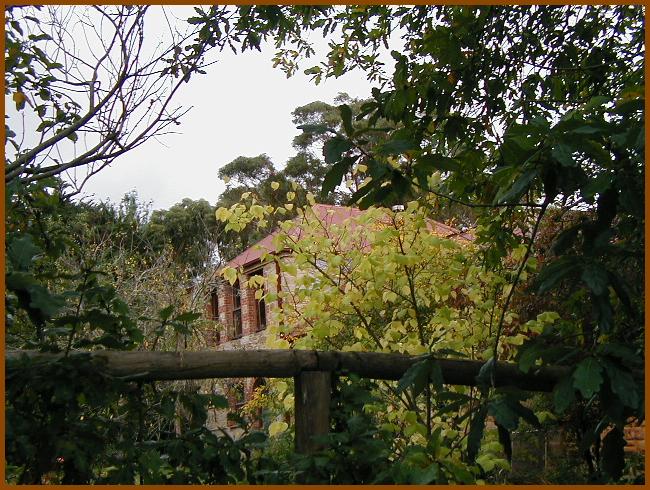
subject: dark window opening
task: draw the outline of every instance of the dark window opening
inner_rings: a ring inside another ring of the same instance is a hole
[[[244,387],[242,383],[238,383],[233,386],[234,409],[240,410],[244,406],[245,402],[245,398]]]
[[[231,411],[237,413],[237,415],[241,416],[241,411],[245,403],[245,392],[243,383],[240,381],[235,381],[227,387],[228,399]],[[234,427],[238,425],[237,421],[228,417],[228,427]]]
[[[232,291],[233,297],[233,333],[232,338],[236,339],[242,337],[242,322],[241,299],[241,292],[239,284],[239,280],[234,283]]]
[[[210,318],[212,321],[219,322],[219,305],[218,290],[214,289],[210,294]],[[221,340],[220,335],[220,326],[216,325],[214,328],[214,332],[213,337],[215,345],[219,345]]]
[[[218,293],[216,289],[211,292],[210,299],[210,309],[211,319],[215,321],[219,321],[219,312],[218,297]]]
[[[266,312],[265,303],[264,299],[260,299],[257,303],[258,317],[258,323],[257,327],[258,331],[261,330],[265,329],[267,325],[266,316]]]
[[[255,299],[255,308],[256,312],[255,317],[255,330],[260,331],[266,329],[267,323],[265,301],[262,297],[261,299]],[[263,270],[258,270],[250,275],[249,277],[258,276],[264,277]],[[255,291],[262,290],[262,295],[266,294],[265,286],[262,286],[262,288]]]

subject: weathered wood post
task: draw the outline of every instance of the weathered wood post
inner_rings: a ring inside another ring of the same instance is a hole
[[[315,452],[319,446],[313,437],[328,434],[330,421],[331,375],[330,371],[303,371],[294,377],[295,385],[294,401],[295,405],[295,449],[297,453],[309,454]]]

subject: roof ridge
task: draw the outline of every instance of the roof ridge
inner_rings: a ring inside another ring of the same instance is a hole
[[[316,203],[311,207],[329,207],[345,209],[353,209],[358,210],[358,208],[350,206],[332,204],[320,203]]]
[[[273,237],[280,231],[280,227],[277,226],[266,235],[249,246],[233,258],[226,262],[225,266],[236,266],[245,265],[255,260],[258,260],[260,256],[260,249],[264,248],[268,251],[272,246]],[[341,216],[347,213],[326,213],[314,212],[315,217],[320,221],[324,221],[326,226],[337,224],[336,221],[359,216],[366,211],[355,207],[321,203],[315,203],[309,207],[313,209],[349,211],[349,217]],[[473,240],[472,236],[466,232],[435,219],[430,218],[426,220],[433,226],[434,232],[438,227],[444,232],[450,233],[450,236],[458,236],[468,240]],[[294,217],[290,220],[297,222],[308,217],[303,214]]]

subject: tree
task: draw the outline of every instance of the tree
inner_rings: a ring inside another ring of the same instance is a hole
[[[498,315],[504,303],[515,264],[499,273],[483,270],[475,244],[465,237],[449,236],[449,229],[431,220],[428,208],[413,200],[404,211],[393,212],[384,208],[372,208],[339,224],[324,225],[327,215],[310,206],[299,210],[299,218],[282,223],[273,243],[276,250],[290,251],[277,263],[283,277],[283,290],[277,294],[267,293],[264,297],[269,303],[278,301],[269,326],[269,345],[276,348],[395,352],[441,357],[448,356],[487,360],[492,358]],[[489,397],[474,389],[443,387],[442,376],[434,362],[422,362],[400,382],[380,382],[373,391],[377,399],[369,410],[396,441],[398,458],[415,447],[426,448],[436,429],[446,434],[440,441],[447,447],[464,448],[469,464],[477,457],[484,419],[489,411],[507,431],[514,429],[520,416],[530,423],[538,424],[535,414],[519,403],[520,395],[511,389],[493,391]],[[500,359],[514,359],[517,344],[536,336],[558,319],[557,313],[545,312],[527,322],[517,323],[517,315],[509,314],[505,322],[510,333],[499,346]],[[253,224],[275,212],[273,208],[264,208],[264,216],[257,216],[250,206],[243,205],[242,212],[228,214],[225,209],[219,212],[225,221],[241,227],[247,219]],[[478,461],[487,468],[508,464],[495,453],[484,448]],[[239,276],[233,269],[225,267],[221,274],[232,282]],[[276,284],[279,278],[272,274],[265,278],[268,284]],[[262,295],[263,285],[250,280],[247,287],[259,288]],[[527,274],[535,270],[532,261],[527,268]],[[435,400],[454,402],[448,406]]]
[[[320,193],[323,180],[332,166],[323,155],[323,145],[327,138],[327,128],[331,127],[341,129],[339,107],[319,101],[315,101],[293,110],[293,122],[300,128],[311,128],[317,132],[305,132],[294,138],[293,145],[298,153],[287,160],[283,168],[278,169],[266,154],[253,157],[239,157],[220,168],[218,174],[220,178],[226,181],[226,188],[219,197],[215,207],[230,207],[239,203],[242,195],[251,196],[262,205],[271,205],[276,207],[280,204],[284,204],[287,193],[295,193],[290,209],[285,208],[283,213],[268,218],[266,228],[244,228],[234,233],[230,231],[222,233],[219,246],[221,258],[230,259],[257,241],[277,227],[279,221],[295,215],[297,209],[307,204],[306,194],[312,194],[317,203],[340,204],[349,198],[351,191],[356,190],[363,178],[360,172],[348,172],[346,185],[328,194]],[[357,114],[362,101],[350,98],[347,94],[339,94],[334,102],[346,102],[352,105],[352,110]]]
[[[157,210],[152,212],[147,224],[145,232],[149,239],[159,247],[166,243],[170,243],[175,262],[187,269],[187,273],[192,277],[199,277],[214,264],[215,260],[217,233],[217,224],[214,214],[214,209],[206,200],[202,199],[196,201],[186,198],[166,210]]]
[[[239,11],[229,6],[212,7],[210,26],[203,26],[198,16],[174,27],[168,22],[169,33],[156,45],[153,41],[154,34],[148,25],[150,6],[141,6],[35,7],[10,7],[6,9],[6,46],[5,94],[11,95],[17,109],[6,126],[7,160],[5,168],[6,184],[16,179],[28,183],[63,174],[75,185],[75,192],[79,192],[85,181],[124,154],[155,138],[171,133],[188,110],[174,105],[174,97],[194,75],[204,73],[204,68],[213,61],[210,54],[228,47],[236,51],[260,46],[251,42],[248,28],[239,29]]]
[[[317,80],[361,67],[378,85],[355,119],[348,105],[340,106],[342,128],[305,127],[307,133],[332,135],[323,143],[327,162],[334,164],[324,179],[323,192],[331,192],[347,172],[362,165],[371,177],[350,199],[363,207],[401,203],[423,192],[433,194],[444,203],[456,203],[478,212],[478,238],[488,269],[501,268],[516,247],[526,246],[510,281],[517,286],[533,253],[540,224],[547,213],[583,212],[578,223],[557,230],[552,245],[553,259],[547,260],[534,282],[539,295],[562,285],[576,291],[573,308],[583,314],[563,318],[562,327],[553,328],[537,342],[526,343],[519,352],[521,360],[568,363],[574,373],[557,386],[556,407],[561,412],[565,400],[582,399],[585,407],[594,395],[598,401],[597,415],[593,415],[584,442],[599,445],[601,431],[610,423],[616,430],[604,442],[604,451],[622,462],[621,430],[628,415],[643,416],[641,396],[627,396],[628,389],[638,395],[643,352],[643,292],[633,287],[618,271],[638,268],[643,261],[643,232],[644,120],[643,9],[635,6],[595,7],[588,6],[448,7],[349,6],[306,11],[289,7],[256,7],[245,12],[251,22],[273,15],[283,27],[277,32],[278,60],[295,60],[280,64],[289,74],[297,70],[295,51],[308,54],[308,48],[295,41],[307,30],[340,34],[340,42],[331,42],[327,59],[305,70]],[[391,51],[395,66],[390,77],[383,77],[378,53],[398,27],[405,48]],[[495,360],[506,337],[505,320],[518,287],[512,287],[500,311],[493,348]],[[620,475],[621,466],[584,454],[594,474]],[[375,128],[381,119],[388,121],[385,141],[377,146],[365,141],[365,124]]]
[[[7,32],[5,86],[7,94],[11,94],[18,112],[25,115],[22,128],[15,124],[7,128],[7,140],[12,151],[5,169],[5,182],[18,178],[27,183],[81,168],[86,174],[78,183],[77,191],[89,176],[103,169],[121,155],[170,130],[187,111],[172,107],[172,98],[193,72],[200,68],[196,61],[180,57],[183,44],[189,37],[171,31],[170,45],[146,59],[145,30],[145,16],[149,7],[89,8],[49,7],[45,16],[32,8],[8,7],[7,12]],[[181,65],[184,72],[180,78],[172,72]]]
[[[343,204],[349,197],[351,192],[355,191],[361,183],[360,175],[351,171],[346,173],[344,180],[346,184],[326,194],[319,191],[327,173],[332,169],[333,162],[328,161],[328,157],[325,151],[325,142],[329,139],[330,131],[342,131],[341,114],[338,105],[333,105],[319,101],[314,101],[293,111],[293,121],[300,130],[304,127],[305,131],[294,138],[293,145],[298,153],[287,162],[283,173],[290,175],[294,175],[302,186],[319,197],[320,202],[335,204]],[[346,105],[354,116],[360,112],[360,107],[364,101],[351,98],[345,93],[341,93],[335,98],[334,103]]]

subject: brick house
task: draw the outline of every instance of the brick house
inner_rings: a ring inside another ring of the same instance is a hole
[[[266,348],[267,335],[266,328],[272,316],[273,305],[267,303],[262,299],[255,299],[255,289],[239,286],[258,274],[264,277],[277,276],[277,283],[264,285],[274,293],[289,289],[291,279],[280,271],[279,261],[290,260],[291,253],[287,250],[275,252],[273,240],[277,232],[273,232],[229,261],[226,265],[241,271],[238,280],[232,285],[223,280],[218,280],[210,295],[205,312],[208,319],[214,321],[214,328],[207,333],[208,344],[216,350],[262,349]],[[323,229],[328,230],[331,225],[341,225],[349,218],[357,217],[364,212],[355,208],[321,204],[317,204],[312,207],[314,214],[323,224]],[[252,398],[254,391],[265,384],[263,379],[247,378],[242,380],[232,380],[225,392],[231,408],[239,408]],[[645,452],[645,421],[640,425],[633,422],[625,428],[626,452]],[[474,237],[470,234],[434,220],[430,220],[430,228],[432,232],[452,239],[472,241]],[[233,424],[227,424],[223,415],[212,422],[216,425],[233,428]],[[268,252],[272,258],[263,262],[261,257]],[[567,446],[563,440],[560,446]]]
[[[214,322],[214,330],[207,333],[208,344],[218,350],[265,349],[267,340],[266,327],[271,318],[273,306],[262,299],[255,299],[255,289],[239,286],[258,274],[264,277],[277,276],[277,283],[264,285],[273,293],[288,289],[291,285],[286,282],[293,280],[280,272],[279,261],[290,259],[290,251],[275,252],[273,240],[277,232],[273,232],[229,261],[226,265],[241,271],[238,280],[232,285],[223,280],[218,280],[206,305],[206,316]],[[314,214],[323,224],[323,229],[327,230],[332,225],[342,225],[347,219],[360,216],[364,212],[356,208],[321,204],[317,204],[312,207]],[[225,391],[231,407],[236,408],[250,400],[255,388],[263,384],[263,380],[249,378],[240,383],[231,384],[232,389]],[[472,240],[473,236],[436,221],[431,221],[431,230],[443,236],[456,237],[465,240]],[[262,262],[261,258],[266,253],[272,254],[272,258]]]

